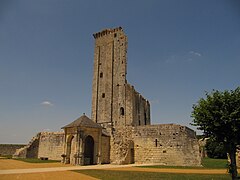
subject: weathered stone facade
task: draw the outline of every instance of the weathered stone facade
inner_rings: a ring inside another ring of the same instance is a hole
[[[100,124],[108,131],[111,136],[110,144],[111,148],[110,153],[110,162],[117,164],[140,163],[159,163],[169,165],[192,165],[196,166],[200,165],[201,161],[199,154],[199,148],[195,132],[186,127],[172,124],[166,125],[150,125],[150,103],[141,95],[126,81],[127,67],[127,37],[124,33],[121,27],[113,29],[107,29],[94,34],[95,41],[94,60],[94,68],[92,88],[92,118],[95,122]]]
[[[94,70],[93,74],[92,95],[92,120],[98,123],[103,125],[103,127],[107,127],[109,124],[115,127],[125,126],[130,125],[134,126],[139,125],[145,125],[150,124],[150,106],[149,102],[145,99],[139,93],[135,91],[134,87],[127,83],[126,77],[127,71],[127,38],[123,31],[121,27],[114,29],[106,29],[101,32],[94,34],[95,41],[94,60]]]
[[[51,160],[60,160],[62,159],[61,156],[63,152],[64,138],[64,133],[62,132],[40,132],[30,140],[30,142],[25,146],[19,149],[18,148],[13,156],[13,157],[18,158],[47,158]]]
[[[71,163],[77,165],[87,165],[94,164],[109,163],[109,155],[108,151],[109,145],[109,141],[110,137],[102,132],[102,128],[100,125],[94,122],[86,116],[84,115],[79,118],[66,126],[63,127],[65,134],[64,153],[63,162],[67,164]]]
[[[35,153],[36,157],[45,157],[57,159],[61,157],[63,162],[79,165],[96,164],[110,163],[115,164],[122,164],[137,163],[142,164],[153,163],[165,165],[190,166],[199,166],[201,163],[198,142],[194,131],[184,126],[173,124],[169,124],[151,125],[150,116],[150,103],[141,95],[126,81],[127,67],[127,37],[124,33],[121,27],[113,29],[106,29],[93,35],[95,39],[94,62],[94,67],[92,87],[92,120],[84,115],[63,128],[65,133],[60,135],[41,134],[30,143],[22,152],[25,152],[25,157],[28,157],[28,148],[33,150],[31,156]],[[51,151],[56,148],[56,151]]]
[[[39,138],[39,141],[38,156],[36,157],[41,158],[45,158],[45,157],[51,160],[60,160],[62,159],[61,156],[63,152],[64,140],[64,133],[62,132],[42,132]]]

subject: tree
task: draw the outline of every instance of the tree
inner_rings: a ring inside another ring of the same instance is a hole
[[[227,157],[227,153],[222,142],[221,143],[217,142],[213,139],[209,139],[206,141],[206,145],[205,147],[207,154],[208,157],[211,158],[222,159],[226,159]]]
[[[193,109],[192,113],[193,121],[192,125],[198,126],[198,129],[203,130],[205,137],[213,138],[219,143],[223,143],[224,147],[228,153],[230,158],[229,173],[231,173],[233,180],[237,179],[236,154],[236,149],[238,144],[240,144],[240,86],[234,90],[221,92],[214,89],[211,93],[206,93],[206,98],[201,98],[197,104],[193,105]]]

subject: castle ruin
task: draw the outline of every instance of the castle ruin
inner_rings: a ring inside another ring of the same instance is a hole
[[[131,163],[146,164],[154,164],[184,166],[200,166],[201,162],[198,143],[195,132],[187,127],[175,124],[167,124],[151,125],[150,116],[150,103],[129,84],[126,79],[127,71],[127,37],[121,27],[104,30],[93,35],[95,40],[94,57],[94,67],[92,87],[92,100],[91,119],[84,115],[67,125],[63,127],[65,133],[40,133],[33,141],[39,140],[35,144],[33,149],[31,142],[25,149],[25,151],[34,154],[37,158],[44,157],[51,159],[60,159],[65,163],[69,163],[77,165],[98,164],[110,163],[113,164],[127,164]],[[56,146],[59,151],[50,151]],[[21,150],[15,156],[20,155]]]

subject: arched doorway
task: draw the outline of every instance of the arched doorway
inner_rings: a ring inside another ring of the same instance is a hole
[[[72,135],[70,135],[67,140],[67,146],[66,155],[66,159],[65,163],[68,164],[70,163],[72,148],[72,143],[74,136]]]
[[[87,136],[85,139],[84,155],[84,165],[92,165],[94,162],[94,140],[91,136]]]

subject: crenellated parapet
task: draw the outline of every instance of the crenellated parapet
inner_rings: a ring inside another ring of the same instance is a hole
[[[103,36],[114,33],[119,31],[123,31],[122,27],[116,27],[118,28],[110,29],[105,29],[100,32],[98,32],[94,34],[93,35],[95,39],[96,39]]]

